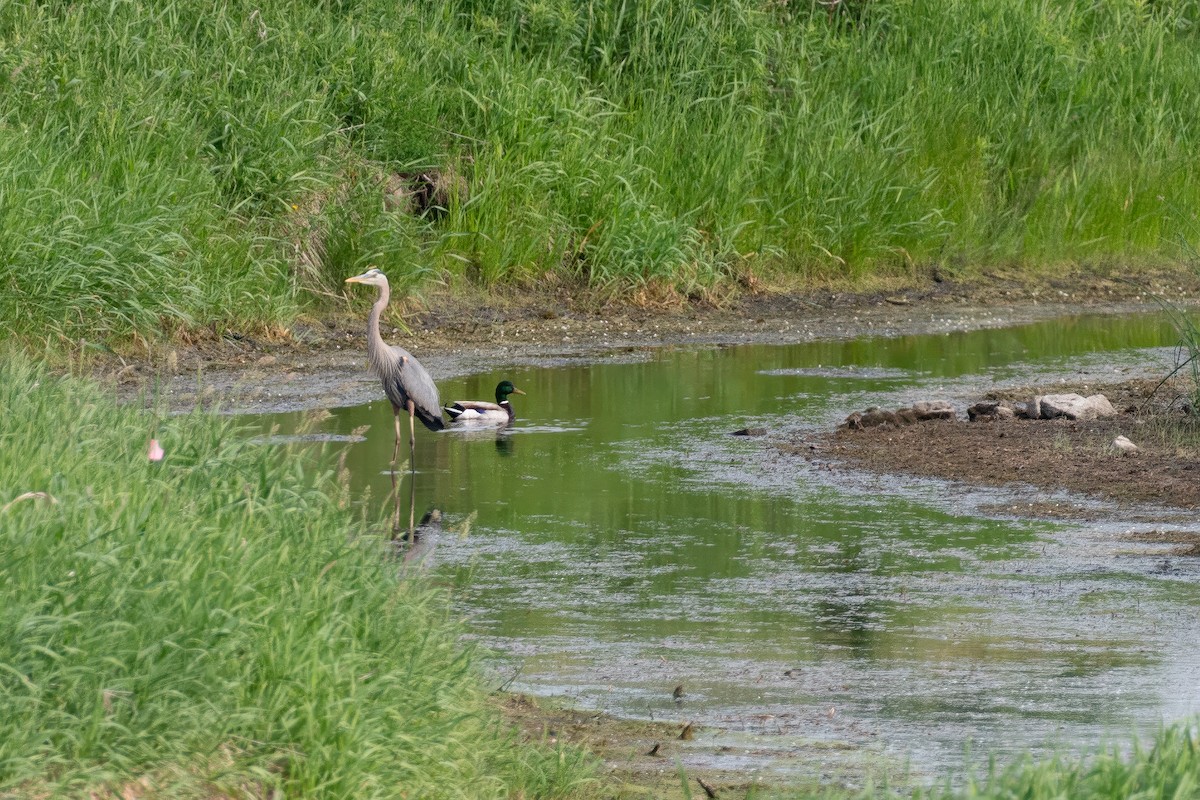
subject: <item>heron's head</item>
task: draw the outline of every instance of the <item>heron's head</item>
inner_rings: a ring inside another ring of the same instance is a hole
[[[361,274],[345,279],[345,283],[357,283],[371,285],[379,287],[386,287],[388,283],[386,276],[377,268],[372,268]]]
[[[512,382],[508,380],[504,380],[497,385],[496,392],[497,402],[504,402],[510,394],[526,395],[525,391],[516,388]]]

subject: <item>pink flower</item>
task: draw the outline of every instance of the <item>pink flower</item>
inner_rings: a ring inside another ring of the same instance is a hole
[[[147,457],[150,461],[156,462],[161,461],[164,457],[164,451],[156,439],[150,439],[148,448]]]

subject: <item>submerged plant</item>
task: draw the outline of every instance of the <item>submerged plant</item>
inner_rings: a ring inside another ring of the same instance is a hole
[[[1173,378],[1183,374],[1185,382],[1186,411],[1191,414],[1200,414],[1200,329],[1191,315],[1177,306],[1159,298],[1160,305],[1166,310],[1168,317],[1179,336],[1179,342],[1174,350],[1174,368],[1160,381],[1160,387]]]

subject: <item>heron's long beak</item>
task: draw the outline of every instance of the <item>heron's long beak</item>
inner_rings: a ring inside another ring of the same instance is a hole
[[[364,283],[364,279],[367,273],[362,274],[345,279],[345,283]]]

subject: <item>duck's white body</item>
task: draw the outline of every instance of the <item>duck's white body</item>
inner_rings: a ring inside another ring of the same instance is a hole
[[[453,427],[478,427],[487,426],[502,427],[507,426],[513,422],[515,415],[508,398],[512,394],[526,394],[513,386],[510,381],[505,380],[498,385],[496,391],[497,402],[461,400],[454,402],[443,409],[449,418]]]
[[[515,416],[509,403],[497,404],[484,401],[456,401],[444,409],[450,417],[451,425],[506,425],[512,422]]]

